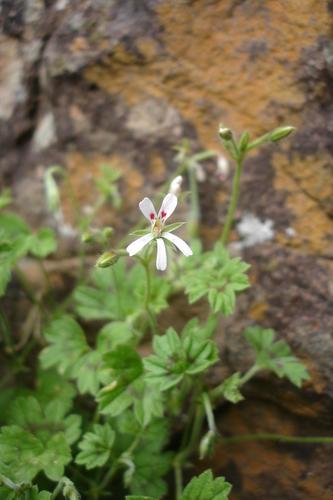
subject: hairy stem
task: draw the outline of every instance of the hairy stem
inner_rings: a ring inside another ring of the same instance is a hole
[[[200,213],[199,196],[197,183],[195,167],[190,164],[188,167],[189,184],[191,195],[191,223],[190,227],[191,235],[194,238],[198,236],[199,223],[200,219]]]
[[[145,270],[146,280],[146,291],[144,303],[144,307],[148,317],[149,323],[150,323],[153,335],[159,334],[158,330],[157,325],[156,319],[150,308],[151,292],[151,277],[150,272],[149,259],[144,259],[140,257],[138,257],[139,260],[143,266]]]
[[[181,493],[183,489],[183,480],[182,469],[184,464],[197,446],[201,431],[204,417],[204,412],[201,404],[197,403],[196,409],[191,433],[189,441],[187,446],[178,453],[175,458],[173,463],[175,478],[176,496],[176,500],[179,500],[181,497]]]
[[[239,198],[240,186],[240,180],[242,171],[243,163],[243,157],[239,155],[236,161],[236,171],[233,180],[233,184],[231,198],[229,205],[226,219],[221,238],[222,244],[226,245],[228,241],[233,222],[235,213],[237,206]]]
[[[305,436],[289,436],[276,434],[266,433],[261,433],[257,434],[246,434],[235,436],[223,438],[222,437],[221,442],[225,444],[233,443],[237,443],[245,441],[262,441],[267,440],[284,442],[297,443],[301,443],[305,444],[310,443],[333,444],[333,437],[329,437],[313,436],[309,437]]]

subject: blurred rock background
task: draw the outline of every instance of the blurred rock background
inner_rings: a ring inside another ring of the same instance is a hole
[[[221,346],[227,369],[243,369],[249,361],[241,333],[250,320],[277,329],[309,367],[312,379],[302,391],[293,390],[289,384],[261,376],[247,389],[248,400],[234,407],[227,405],[218,412],[221,433],[277,432],[295,435],[333,435],[333,162],[333,74],[333,0],[0,0],[0,177],[2,186],[12,186],[16,210],[35,226],[52,223],[44,202],[43,175],[46,168],[57,163],[65,168],[82,206],[89,207],[96,197],[92,181],[98,176],[100,163],[114,166],[122,171],[121,190],[124,197],[123,218],[115,218],[111,210],[100,215],[102,222],[111,223],[121,231],[137,220],[137,201],[157,190],[174,170],[174,146],[187,137],[196,151],[208,148],[222,151],[216,134],[220,121],[239,132],[247,128],[254,137],[282,124],[295,125],[298,131],[280,144],[269,146],[253,154],[245,167],[235,240],[244,239],[240,248],[245,260],[251,263],[252,289],[242,297],[236,317],[221,325]],[[331,499],[333,494],[332,449],[317,445],[287,445],[261,442],[220,446],[211,463],[216,473],[223,473],[234,485],[232,498],[246,500]],[[213,160],[206,163],[206,180],[201,184],[202,232],[208,246],[219,233],[225,215],[231,177],[221,181]],[[64,192],[64,209],[67,226],[73,220],[73,207]],[[71,253],[70,243],[65,252]]]

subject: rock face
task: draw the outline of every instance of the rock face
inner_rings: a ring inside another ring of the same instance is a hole
[[[221,409],[221,428],[232,434],[239,432],[275,432],[295,434],[332,434],[333,368],[332,260],[333,256],[333,178],[332,163],[333,101],[332,94],[333,64],[332,26],[333,4],[331,0],[265,0],[10,0],[1,0],[0,6],[0,174],[2,183],[13,185],[17,209],[36,225],[48,220],[43,200],[42,173],[49,165],[60,164],[67,169],[73,186],[82,205],[90,205],[95,195],[90,182],[98,175],[100,163],[114,165],[124,172],[121,188],[124,195],[126,217],[118,223],[108,213],[100,216],[120,229],[135,220],[137,200],[160,187],[174,167],[172,147],[185,137],[189,138],[194,149],[220,148],[216,135],[219,121],[238,131],[247,129],[255,136],[283,123],[297,126],[297,132],[281,145],[273,146],[252,155],[245,168],[238,219],[240,231],[248,235],[239,247],[252,266],[253,287],[241,300],[236,318],[222,326],[221,345],[228,367],[240,369],[249,361],[241,336],[242,327],[253,321],[274,327],[308,365],[313,379],[303,391],[292,391],[288,385],[260,378],[249,386],[252,401]],[[248,443],[219,449],[212,465],[216,472],[223,471],[234,484],[233,499],[311,499],[332,498],[331,459],[325,448]],[[210,241],[220,233],[231,181],[221,182],[212,163],[207,163],[207,179],[201,186],[203,234]],[[71,222],[72,208],[65,198],[65,219]],[[266,227],[264,241],[252,236]]]

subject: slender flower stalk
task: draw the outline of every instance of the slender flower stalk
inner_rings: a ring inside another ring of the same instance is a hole
[[[224,245],[226,245],[228,241],[231,228],[233,223],[234,217],[238,202],[240,189],[240,181],[243,165],[243,157],[239,157],[237,160],[236,170],[233,181],[232,193],[230,203],[228,209],[225,225],[224,224],[221,240]]]
[[[140,252],[144,247],[154,241],[156,241],[157,252],[156,257],[156,269],[163,271],[167,269],[167,254],[165,240],[166,240],[172,244],[186,256],[192,255],[192,251],[188,244],[180,238],[170,232],[177,228],[175,227],[165,226],[165,222],[173,213],[177,205],[177,196],[172,193],[168,193],[164,198],[160,209],[157,215],[154,205],[151,200],[146,197],[139,203],[139,207],[142,213],[151,224],[150,231],[139,238],[127,246],[126,250],[130,256],[133,256]]]

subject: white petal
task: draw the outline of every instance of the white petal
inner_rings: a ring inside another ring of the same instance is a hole
[[[167,256],[165,244],[162,238],[158,238],[156,239],[157,245],[157,249],[156,266],[157,270],[159,270],[164,271],[167,267]]]
[[[144,216],[150,221],[152,221],[157,218],[156,212],[154,206],[152,202],[149,198],[145,197],[139,204],[139,207]]]
[[[185,256],[189,256],[193,255],[193,253],[191,249],[187,243],[183,240],[177,236],[171,233],[167,232],[166,232],[162,234],[163,238],[164,238],[172,242]]]
[[[126,249],[130,256],[132,256],[136,254],[146,245],[155,237],[150,233],[141,237],[134,241],[129,245],[128,245]]]
[[[181,186],[183,181],[183,177],[179,175],[173,179],[170,185],[169,192],[172,193],[177,196],[180,192],[181,190]]]
[[[177,205],[177,197],[176,195],[172,193],[168,193],[164,198],[160,209],[158,215],[158,217],[160,217],[164,220],[168,219],[172,214],[174,211]]]

